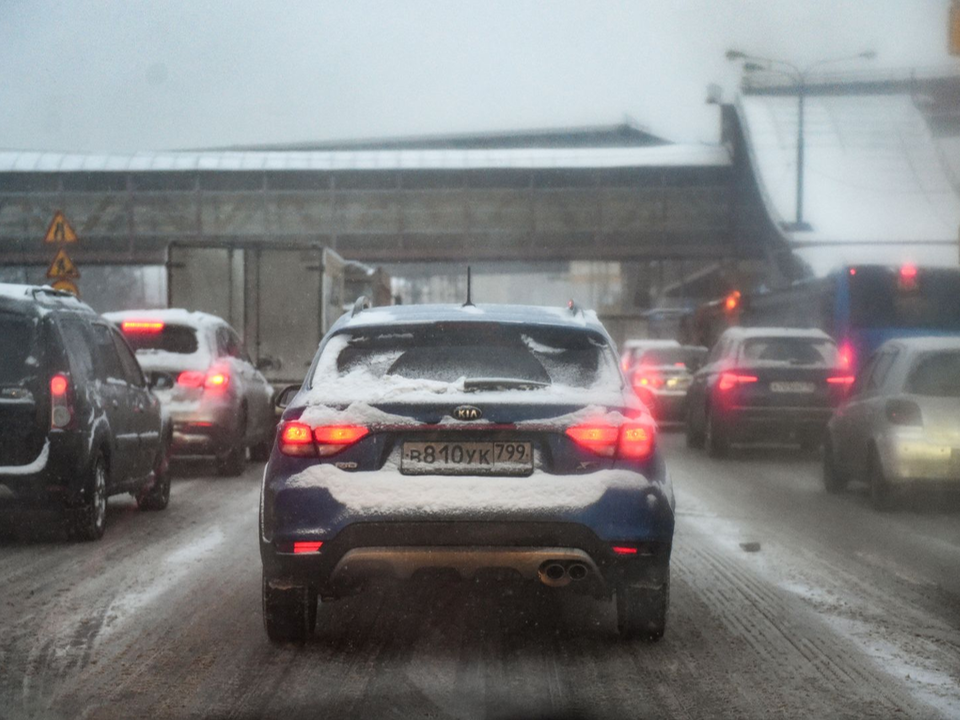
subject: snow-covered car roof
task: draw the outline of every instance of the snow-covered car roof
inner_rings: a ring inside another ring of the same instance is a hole
[[[78,310],[84,310],[91,313],[95,312],[92,308],[69,293],[55,290],[49,286],[6,283],[0,283],[0,298],[8,300],[19,301],[39,308],[40,314],[58,306]]]
[[[623,343],[623,349],[630,350],[641,348],[647,349],[651,348],[680,347],[680,343],[674,339],[633,339],[627,340]]]
[[[207,313],[182,309],[174,308],[170,309],[127,310],[104,313],[104,317],[117,324],[125,320],[140,320],[160,321],[170,324],[192,327],[196,329],[205,328],[210,326],[227,324],[225,320],[217,316]]]
[[[792,337],[833,341],[830,336],[822,330],[814,328],[755,327],[734,326],[728,329],[722,334],[721,338],[737,338],[742,339],[780,337],[788,338]]]
[[[589,328],[606,336],[606,331],[592,310],[572,310],[565,307],[556,307],[486,304],[464,306],[452,304],[426,304],[421,305],[387,306],[370,308],[354,315],[346,314],[334,325],[334,330],[384,325],[389,326],[401,324],[425,324],[437,322],[486,322],[579,328]]]
[[[960,336],[919,336],[921,337],[898,338],[887,341],[882,347],[899,347],[910,353],[922,353],[934,351],[951,350],[960,350]]]

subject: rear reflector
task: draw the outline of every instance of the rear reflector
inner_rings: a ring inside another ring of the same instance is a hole
[[[162,331],[165,326],[164,322],[154,321],[124,321],[121,325],[123,332],[132,333],[157,333]]]
[[[629,546],[612,545],[612,550],[618,555],[624,556],[637,555],[638,553],[638,548]]]
[[[323,545],[323,541],[295,541],[293,544],[293,550],[294,554],[314,553],[319,551]]]

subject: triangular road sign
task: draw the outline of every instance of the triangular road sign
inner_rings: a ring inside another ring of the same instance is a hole
[[[46,274],[47,278],[70,279],[80,278],[80,274],[77,268],[73,262],[68,256],[62,247],[58,252],[50,266]]]
[[[72,227],[66,219],[62,211],[56,211],[44,238],[44,242],[49,243],[74,243],[78,240],[77,236]]]

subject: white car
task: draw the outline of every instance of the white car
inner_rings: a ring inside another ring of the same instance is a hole
[[[115,312],[104,315],[120,329],[135,352],[172,424],[172,454],[180,456],[215,456],[220,474],[239,475],[245,464],[248,447],[254,460],[266,460],[272,448],[276,426],[273,405],[273,388],[251,362],[236,332],[221,318],[208,314],[177,309]]]

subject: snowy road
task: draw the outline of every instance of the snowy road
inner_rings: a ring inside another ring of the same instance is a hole
[[[558,601],[528,592],[504,597],[499,590],[451,585],[359,597],[323,608],[316,638],[305,648],[269,646],[261,625],[256,523],[260,466],[251,466],[241,479],[210,478],[200,472],[175,480],[172,505],[165,513],[140,514],[128,499],[112,499],[106,537],[98,544],[68,544],[53,536],[0,541],[0,718],[37,717],[364,717],[693,717],[960,716],[960,503],[881,515],[872,512],[862,491],[831,498],[821,490],[817,460],[785,450],[753,451],[719,463],[684,448],[680,434],[666,434],[663,439],[677,491],[679,513],[674,557],[671,615],[666,637],[658,645],[624,644],[617,639],[613,606],[571,597]]]

